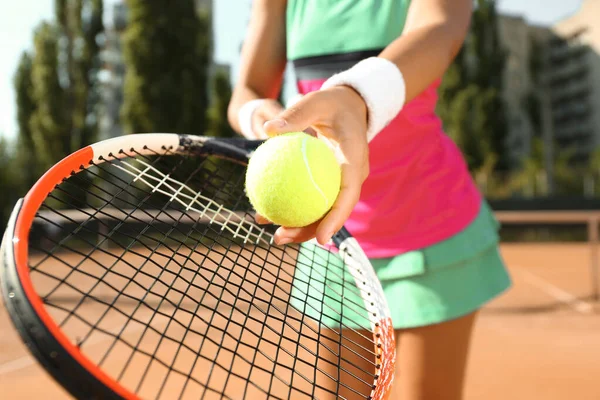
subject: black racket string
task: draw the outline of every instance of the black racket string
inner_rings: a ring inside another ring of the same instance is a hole
[[[133,179],[128,182],[108,168],[115,163],[121,163],[123,159],[115,157],[112,161],[108,159],[102,164],[96,165],[98,172],[89,169],[84,173],[75,174],[65,182],[69,182],[72,179],[85,181],[82,187],[86,187],[86,197],[96,197],[95,202],[105,202],[99,207],[86,200],[86,205],[94,211],[88,215],[88,222],[94,221],[98,224],[106,224],[105,228],[109,229],[111,225],[106,223],[104,219],[114,219],[117,224],[109,231],[98,235],[101,239],[96,243],[86,237],[78,236],[79,233],[86,230],[97,234],[86,224],[72,219],[67,215],[61,212],[60,207],[45,206],[45,210],[58,214],[63,219],[77,226],[74,230],[70,231],[61,224],[57,224],[51,217],[43,216],[38,217],[58,229],[66,231],[67,235],[59,241],[54,241],[49,237],[45,238],[55,245],[50,251],[41,248],[37,248],[48,257],[58,261],[70,268],[74,272],[81,273],[106,285],[117,293],[112,302],[98,298],[92,293],[93,289],[86,292],[67,281],[70,275],[60,278],[49,273],[41,268],[47,259],[45,258],[31,268],[32,272],[36,272],[58,281],[57,287],[61,285],[65,285],[76,291],[81,297],[77,305],[70,310],[57,304],[50,298],[57,288],[55,288],[43,297],[48,305],[66,312],[68,317],[60,325],[65,325],[68,319],[72,316],[87,324],[90,329],[82,339],[77,341],[79,345],[83,345],[93,332],[100,332],[114,337],[113,343],[101,358],[99,365],[103,364],[117,340],[134,350],[118,375],[118,379],[122,378],[134,354],[139,353],[149,356],[150,360],[136,390],[141,387],[152,362],[157,362],[169,369],[168,375],[172,372],[180,373],[188,378],[181,392],[183,394],[190,379],[209,390],[210,375],[204,384],[188,373],[175,370],[174,364],[178,354],[182,347],[197,352],[198,357],[203,357],[197,350],[190,347],[185,343],[185,336],[189,331],[194,317],[198,318],[198,310],[203,303],[204,299],[196,300],[190,297],[187,292],[195,285],[180,274],[185,270],[192,273],[197,273],[202,267],[201,262],[196,261],[192,258],[193,254],[200,254],[207,258],[209,253],[213,256],[217,255],[236,264],[240,258],[244,258],[244,262],[250,264],[258,260],[264,264],[272,263],[268,257],[258,254],[259,249],[265,251],[269,257],[281,252],[277,259],[280,264],[293,263],[285,259],[286,254],[276,247],[264,246],[260,243],[254,243],[243,250],[252,249],[249,255],[245,255],[242,250],[238,251],[231,248],[237,243],[229,238],[225,239],[222,233],[223,229],[218,229],[212,224],[201,224],[199,220],[194,221],[186,233],[180,226],[181,219],[187,214],[182,211],[179,218],[173,218],[171,214],[163,212],[167,210],[181,211],[181,208],[174,208],[172,202],[166,202],[159,208],[160,212],[153,215],[147,211],[144,207],[151,204],[151,209],[156,210],[153,197],[154,191],[150,192],[146,189],[133,185]],[[221,197],[220,201],[226,200],[230,202],[233,209],[241,208],[247,217],[252,217],[248,212],[248,204],[240,204],[245,202],[245,196],[240,189],[244,187],[241,181],[243,174],[234,172],[227,176],[218,176],[225,170],[222,165],[212,165],[206,168],[201,164],[213,162],[208,158],[200,158],[194,155],[193,158],[196,165],[196,173],[184,174],[186,178],[184,184],[190,182],[201,169],[205,173],[209,171],[208,175],[204,177],[204,185],[213,185],[212,189],[215,190],[213,198]],[[167,337],[168,326],[164,328],[162,332],[150,325],[155,314],[160,314],[169,320],[168,324],[172,322],[182,325],[186,332],[179,342],[173,361],[169,364],[161,360],[156,354],[163,339],[177,341],[177,339]],[[173,280],[181,279],[187,283],[187,288],[183,292],[179,289],[172,286],[167,287],[167,292],[163,294],[153,290],[155,284],[160,280],[162,275],[167,269],[162,267],[152,256],[158,255],[169,260],[168,264],[177,264],[180,268]],[[184,326],[175,318],[175,314],[169,315],[160,309],[165,301],[175,310],[182,310],[182,300],[189,299],[196,304],[196,309],[191,312],[190,324]],[[106,268],[104,275],[99,278],[79,268],[85,260],[90,260],[99,266],[104,267],[103,262],[95,259],[93,255],[96,251],[106,256],[117,257],[111,266]],[[78,309],[85,301],[90,299],[106,306],[104,313],[95,323],[86,320],[84,316],[77,314]],[[111,309],[119,312],[128,319],[121,329],[117,334],[105,330],[99,325]],[[169,154],[158,154],[153,158],[137,153],[135,157],[142,159],[154,166],[160,164],[167,156],[169,161],[177,160],[179,164],[173,165],[169,174],[175,173],[177,168],[181,167],[189,156],[185,157]],[[129,277],[113,269],[119,262],[127,265],[138,273],[145,274],[149,278],[155,278],[154,282],[150,288],[141,286],[135,279],[136,275]],[[59,185],[56,189],[61,192],[60,196],[51,193],[49,198],[58,203],[62,203],[65,208],[72,207],[75,202],[80,203],[81,199]],[[145,330],[139,337],[139,342],[133,345],[120,336],[126,328],[132,321],[144,326]],[[139,343],[144,337],[147,329],[151,329],[160,336],[160,341],[156,346],[153,353],[145,352],[139,348]],[[132,212],[119,219],[113,214],[104,210],[118,201],[122,204],[132,206]],[[145,226],[136,236],[131,234],[117,231],[130,220]],[[111,285],[103,279],[109,272],[119,277],[128,280],[123,289],[119,289]],[[77,265],[71,265],[58,254],[60,250],[67,250],[79,255],[83,258]],[[278,281],[283,281],[289,285],[293,284],[293,277],[283,268],[278,268],[278,274],[271,283],[276,286]],[[145,322],[135,317],[136,311],[142,304],[153,312],[150,322]],[[121,296],[137,304],[137,308],[132,312],[121,311],[116,304],[118,299],[122,303]],[[67,243],[73,236],[90,246],[91,250],[86,254]],[[165,232],[153,225],[159,215],[166,215],[170,220],[169,229]],[[147,292],[142,299],[124,292],[131,284],[136,285]],[[147,262],[153,264],[161,271],[158,276],[151,276],[142,270]],[[113,247],[122,247],[122,255],[117,256],[102,247],[105,241],[110,241]],[[110,183],[118,190],[112,194],[107,190],[94,182],[94,179],[106,184],[108,180],[102,176],[110,176]],[[136,266],[124,258],[128,254],[133,254],[145,259],[142,265]],[[336,273],[338,278],[343,280],[342,290],[356,290],[353,283],[345,284],[346,274],[342,271]],[[124,246],[112,236],[116,232],[130,240],[129,244]],[[180,296],[179,304],[174,302],[166,296],[171,290],[177,292]],[[150,305],[145,297],[149,294],[159,297],[159,303],[155,306]],[[213,274],[211,281],[206,283],[210,286],[215,286],[226,292],[226,287],[214,281],[217,274]],[[290,315],[286,310],[277,310],[283,317],[283,323],[289,325],[287,318],[297,318]],[[190,251],[188,255],[182,262],[176,259],[182,248]],[[145,255],[135,250],[135,246],[141,246],[150,251],[150,255]],[[224,329],[221,336],[221,343],[215,343],[221,352],[224,339],[228,329]],[[133,211],[141,211],[150,221],[144,220],[134,215]],[[222,317],[226,318],[225,314],[219,314],[215,305],[215,310],[207,324],[211,324],[214,317],[218,314]],[[262,324],[264,330],[266,326],[264,322],[247,313],[246,317]],[[266,310],[258,309],[262,313],[268,315],[272,307],[277,307],[269,302]],[[254,352],[254,360],[248,361],[253,368],[263,368],[254,363],[258,352]],[[148,230],[155,230],[164,240],[158,239],[150,234]],[[248,267],[243,276],[237,278],[247,279],[247,274],[256,274]],[[253,300],[252,304],[262,299],[256,298],[255,293],[246,293]],[[272,343],[278,349],[282,349],[281,342],[283,335],[279,335],[279,343]],[[176,249],[170,248],[166,239],[176,242]],[[175,230],[184,239],[173,239],[172,234]],[[275,377],[272,371],[266,371],[273,375],[267,393],[271,390]],[[172,254],[161,253],[158,248],[164,246]],[[207,246],[206,254],[198,251],[198,246]],[[145,195],[138,204],[132,203],[128,198],[138,199]],[[159,395],[164,389],[169,375],[164,378]],[[290,354],[297,361],[299,346],[296,346],[296,354]],[[210,295],[208,288],[199,288],[205,291],[203,296]],[[237,376],[238,378],[246,380],[246,384],[250,383],[248,377]],[[154,248],[148,245],[146,241],[155,242]],[[313,252],[313,260],[322,256]],[[357,309],[363,309],[363,304],[356,304]],[[229,278],[235,273],[232,268],[229,272]],[[280,274],[287,274],[287,281],[280,276]],[[188,267],[188,263],[194,264],[196,269]],[[306,326],[303,321],[296,319],[296,322]],[[223,192],[228,187],[233,193]],[[213,340],[205,335],[202,340]],[[195,246],[188,244],[189,241],[196,242]],[[229,307],[235,308],[236,304],[228,304]],[[224,182],[219,188],[216,182]],[[227,324],[237,323],[229,319]],[[217,304],[223,300],[222,297],[217,299]],[[216,263],[218,267],[222,267],[222,262]],[[337,345],[343,346],[340,338]],[[268,340],[261,336],[258,340]],[[258,285],[254,285],[255,291],[258,290]],[[115,183],[121,181],[122,187]],[[207,239],[208,235],[212,235],[212,239]],[[236,301],[240,301],[239,297],[234,297]],[[273,361],[275,367],[277,355]],[[324,282],[327,282],[327,277],[323,277]],[[225,250],[217,248],[221,245]],[[307,285],[312,277],[308,277]],[[237,340],[239,347],[239,338],[232,338]],[[99,194],[107,195],[108,199]],[[365,326],[364,320],[360,326]],[[315,333],[320,336],[320,330]],[[335,354],[335,349],[329,350]],[[125,196],[118,197],[124,192]],[[236,255],[233,260],[231,254]],[[325,264],[329,260],[322,260]],[[261,275],[257,279],[264,279]],[[319,357],[318,350],[315,356]],[[226,184],[234,182],[231,186]],[[198,227],[202,225],[203,231]],[[281,298],[276,300],[285,301]],[[199,360],[195,359],[194,364]],[[88,176],[92,175],[92,179]]]
[[[66,248],[75,252],[78,250],[69,248],[62,243],[72,235],[78,231],[74,230],[67,235],[60,243],[55,243],[60,246],[61,245]],[[328,260],[323,259],[320,254],[313,254],[317,257],[312,259],[312,261],[317,261],[321,263],[328,263]],[[155,249],[150,249],[144,242],[138,241],[139,237],[135,237],[128,235],[129,238],[136,241],[135,243],[141,244],[150,250],[155,251]],[[147,238],[160,244],[165,244],[161,240],[157,240],[145,234],[142,232],[138,235]],[[49,209],[71,222],[77,222],[62,214],[58,210],[54,209]],[[60,226],[47,217],[39,216],[43,219],[48,223],[60,228]],[[103,212],[101,208],[100,208],[95,212],[99,212],[105,216],[111,218],[115,218],[113,215]],[[144,222],[130,213],[125,216],[128,218],[130,218],[139,222]],[[123,248],[124,252],[128,252],[136,254],[141,256],[141,254],[134,252],[136,251],[129,247],[127,248]],[[109,234],[100,234],[104,238],[101,240],[111,240],[110,232]],[[354,290],[354,295],[358,295],[358,289],[351,287],[345,287],[346,290]],[[342,275],[334,271],[333,273],[335,279],[342,279]],[[178,221],[169,214],[164,214],[170,217],[171,222],[176,224]],[[183,231],[179,230],[178,225],[174,225],[171,227],[179,231],[179,233],[185,234]],[[220,252],[217,250],[211,249],[211,250],[226,256],[228,252]],[[103,244],[102,242],[95,246],[93,250],[100,250],[102,249],[96,246]],[[129,202],[127,203],[135,207],[140,207],[140,203],[136,205]],[[91,256],[92,252],[91,252],[84,256],[88,258],[93,259]],[[156,218],[156,216],[153,216],[147,212],[144,214],[152,218]],[[149,257],[148,261],[152,262],[158,266],[160,266]],[[168,238],[168,234],[161,232],[164,235],[163,238],[164,239]],[[105,251],[102,251],[107,255],[114,256],[113,254]],[[71,203],[63,202],[68,206],[75,206]],[[37,269],[37,265],[31,266],[32,270]],[[52,256],[54,248],[47,254]],[[168,255],[157,252],[159,254],[165,257],[168,257]],[[50,196],[56,200],[60,200],[51,194]],[[119,178],[112,174],[108,171],[104,171],[117,178]],[[219,232],[213,229],[214,234],[218,234]],[[182,242],[189,250],[195,250],[190,248]],[[88,214],[90,219],[95,216]],[[226,181],[232,181],[229,178],[225,178]],[[88,244],[95,245],[91,242],[87,241]],[[268,262],[268,260],[261,259],[261,261]],[[206,225],[207,228],[213,228],[209,225]],[[39,265],[45,260],[41,260],[38,264]],[[335,293],[341,296],[344,295],[341,293]],[[356,304],[356,306],[360,307],[363,305]],[[103,223],[101,219],[97,222]],[[177,251],[170,249],[173,253]],[[302,283],[309,283],[307,280]],[[56,188],[60,191],[60,186]],[[238,200],[243,198],[238,196]],[[249,262],[251,260],[247,259],[245,261]],[[143,209],[139,208],[140,211],[144,211]],[[291,280],[286,282],[287,283],[291,283]],[[96,195],[90,192],[88,194]],[[326,278],[321,275],[320,278]],[[151,193],[145,192],[146,195]],[[119,259],[120,262],[125,260]],[[96,186],[98,189],[102,190],[102,189]],[[110,204],[110,200],[106,204]],[[100,261],[96,263],[100,265]],[[109,194],[104,189],[103,191]],[[271,251],[271,248],[266,249]],[[68,195],[66,191],[63,192]],[[133,268],[135,266],[129,265]],[[353,302],[351,299],[350,301],[352,304]],[[127,193],[131,195],[133,193]],[[115,244],[119,244],[116,241]],[[88,229],[84,227],[83,229]],[[203,233],[202,237],[205,235]],[[97,174],[93,174],[97,176]],[[127,191],[126,189],[123,191]],[[119,227],[117,226],[115,229]],[[292,278],[291,276],[288,277]]]
[[[45,217],[41,216],[40,218],[44,219],[46,222],[60,228],[60,225],[57,224],[53,221],[47,217]],[[144,234],[143,232],[140,232],[140,236],[145,237],[158,243],[163,244],[161,241]],[[50,210],[58,214],[63,218],[68,220],[71,222],[76,222],[74,221],[68,217],[62,214],[58,211],[54,209]],[[317,258],[312,260],[314,261],[318,261],[327,263],[328,261],[323,259],[320,255],[316,254]],[[112,214],[105,213],[101,211],[103,210],[99,209],[95,211],[102,213],[105,217],[115,218]],[[141,254],[137,253],[131,248],[125,248],[123,247],[124,252],[128,252],[136,254],[141,256]],[[110,233],[108,234],[99,234],[104,237],[103,238],[102,240],[111,240]],[[129,218],[136,220],[139,222],[143,222],[142,221],[131,214],[127,214],[126,217]],[[54,244],[60,245],[74,252],[78,252],[76,251],[78,250],[70,248],[67,246],[63,245],[63,243],[56,243]],[[340,273],[334,272],[333,274],[336,279],[340,279],[341,277]],[[177,223],[178,221],[174,218],[168,214],[165,215],[168,215],[173,223]],[[142,244],[142,245],[150,250],[155,251],[155,249],[150,249],[145,243],[141,242],[135,242]],[[81,254],[87,258],[94,259],[91,256],[91,252],[86,255]],[[355,295],[358,294],[358,289],[352,288],[345,288],[346,290],[350,290],[355,289]],[[76,230],[74,231],[69,233],[69,234],[65,239],[61,240],[61,242],[69,238],[67,237],[71,235],[76,232]],[[139,238],[129,235],[128,237],[133,240],[137,240]],[[107,255],[114,256],[113,254],[105,251],[102,251]],[[148,261],[152,262],[158,266],[160,266],[150,258],[149,257]],[[156,253],[161,255],[165,257],[169,256],[165,254],[161,254],[161,253],[157,251]],[[71,203],[69,203],[65,202],[65,205],[70,206],[75,206]],[[157,217],[153,216],[146,212],[145,214],[153,218]],[[173,228],[178,230],[178,229],[177,225],[172,225]],[[37,264],[36,266],[32,266],[32,270],[38,269],[37,268]],[[100,249],[102,248],[96,247],[92,250],[102,250]],[[47,254],[51,256],[52,256],[53,252],[52,250]],[[93,218],[93,215],[87,214],[90,218]],[[95,245],[94,244],[88,241],[87,242],[88,244],[93,245]],[[164,238],[167,238],[168,234],[164,234]],[[217,250],[216,250],[210,249],[218,253],[221,253]],[[193,250],[188,246],[184,244],[188,249]],[[38,266],[40,264],[45,260],[41,260],[43,261],[38,262]],[[227,255],[227,252],[223,252],[225,253],[221,255]],[[125,260],[119,259],[119,261],[123,261],[127,262]],[[343,294],[341,293],[336,293],[342,296]],[[136,206],[135,204],[129,203],[131,205]],[[176,252],[175,250],[169,249],[170,250],[174,252]],[[267,260],[261,260],[267,262],[269,261]],[[102,220],[99,220],[100,223],[102,223]],[[180,230],[179,231],[180,233],[184,233]],[[292,283],[289,281],[285,282],[288,283]],[[305,283],[309,283],[306,281],[302,282]],[[351,304],[354,301],[350,300]],[[64,193],[68,195],[67,191]],[[135,267],[131,265],[129,265],[133,268]],[[55,196],[54,199],[58,200]],[[60,190],[60,187],[56,188]],[[208,224],[206,227],[210,227]],[[99,261],[98,263],[97,261],[98,265],[100,265]],[[325,278],[322,275],[321,278]],[[362,305],[356,305],[360,307]],[[247,259],[246,261],[251,261]],[[82,229],[86,229],[88,228],[84,228]],[[114,243],[118,244],[118,242]],[[103,243],[99,243],[100,245]],[[213,232],[217,233],[216,231]],[[118,274],[117,272],[114,273]],[[146,194],[148,194],[147,191]],[[51,197],[53,197],[52,194]],[[63,260],[58,260],[61,261]],[[327,271],[330,272],[332,271]]]

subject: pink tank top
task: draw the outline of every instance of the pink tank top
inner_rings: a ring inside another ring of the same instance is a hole
[[[483,198],[472,179],[459,149],[443,130],[441,122],[435,113],[437,97],[438,80],[412,101],[408,103],[393,121],[369,143],[370,175],[364,183],[359,201],[345,225],[359,242],[370,258],[385,258],[426,247],[448,238],[465,228],[478,214]],[[300,80],[297,84],[299,92],[303,94],[320,89],[324,79],[312,80]]]

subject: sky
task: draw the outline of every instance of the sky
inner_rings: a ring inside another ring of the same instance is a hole
[[[41,20],[53,18],[53,8],[54,0],[17,0],[15,1],[5,1],[0,8],[0,135],[12,138],[16,136],[16,114],[13,83],[13,78],[21,53],[25,50],[32,49],[33,29]],[[531,23],[543,25],[551,24],[575,12],[583,0],[498,0],[500,12],[515,15],[522,15]],[[247,8],[231,7],[232,13],[246,13]],[[105,0],[105,9],[111,9],[108,5],[119,0]],[[232,20],[238,20],[245,19],[245,16],[232,15]],[[243,0],[227,0],[233,3]]]

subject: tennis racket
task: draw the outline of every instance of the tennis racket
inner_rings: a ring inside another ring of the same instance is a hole
[[[395,355],[394,333],[382,288],[368,260],[354,238],[344,228],[334,236],[332,247],[321,247],[315,242],[278,246],[273,244],[274,225],[258,225],[243,188],[247,162],[260,141],[212,138],[172,134],[136,134],[102,141],[69,155],[47,171],[14,208],[2,242],[0,272],[3,299],[14,326],[33,355],[49,374],[77,399],[272,399],[386,398],[393,378]]]

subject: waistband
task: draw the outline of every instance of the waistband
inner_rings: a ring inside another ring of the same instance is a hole
[[[291,61],[297,79],[301,81],[306,80],[310,80],[327,79],[336,73],[341,72],[350,68],[361,60],[379,55],[383,49],[372,49],[346,53],[331,54],[307,57],[296,59]]]

